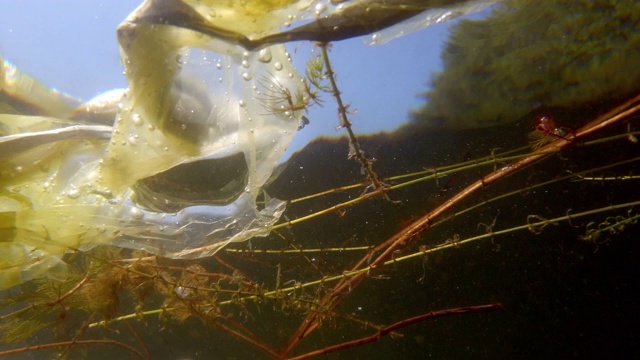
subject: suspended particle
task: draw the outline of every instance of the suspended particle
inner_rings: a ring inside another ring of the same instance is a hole
[[[306,116],[302,115],[300,120],[299,123],[298,130],[302,130],[306,125],[310,124],[310,121]]]

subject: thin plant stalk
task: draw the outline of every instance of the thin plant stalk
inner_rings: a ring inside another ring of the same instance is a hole
[[[348,113],[347,106],[343,103],[338,86],[337,85],[334,72],[328,54],[328,43],[320,43],[320,47],[322,51],[322,55],[326,68],[326,74],[330,81],[332,91],[331,92],[335,99],[338,105],[338,114],[340,122],[340,127],[346,128],[349,136],[351,149],[348,157],[355,157],[360,163],[364,171],[371,182],[375,190],[379,190],[383,189],[383,185],[372,168],[372,161],[366,157],[361,149],[360,145],[352,129],[351,124],[348,118]]]

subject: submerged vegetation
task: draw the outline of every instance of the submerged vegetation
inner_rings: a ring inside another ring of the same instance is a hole
[[[349,105],[342,99],[336,74],[349,69],[332,69],[328,43],[320,43],[295,91],[270,77],[255,79],[263,91],[255,99],[263,111],[285,116],[285,112],[306,112],[313,103],[331,107],[328,98],[335,97],[338,116],[335,124],[346,129],[350,137],[332,142],[316,141],[294,156],[277,179],[266,182],[268,194],[286,202],[288,208],[267,237],[218,246],[211,256],[198,259],[169,258],[140,250],[101,245],[86,249],[68,246],[61,260],[69,267],[65,276],[43,276],[2,292],[0,300],[0,357],[28,353],[34,358],[113,358],[114,352],[103,347],[117,347],[125,357],[145,359],[195,357],[301,359],[338,351],[363,357],[385,358],[419,354],[438,358],[469,357],[513,358],[525,352],[532,357],[598,352],[591,340],[602,335],[592,329],[598,321],[606,330],[608,318],[639,318],[620,302],[621,311],[599,314],[590,307],[589,298],[611,301],[608,291],[635,290],[615,269],[607,271],[597,257],[618,254],[621,263],[635,264],[640,201],[637,197],[638,166],[637,117],[640,110],[640,95],[629,96],[630,89],[621,89],[620,102],[593,113],[590,100],[570,102],[572,116],[560,126],[550,122],[522,120],[515,126],[458,132],[432,132],[412,123],[394,134],[358,138],[351,127]],[[599,265],[598,274],[584,275],[584,268]],[[162,194],[163,186],[154,184],[154,195]],[[596,287],[599,275],[607,285]],[[539,138],[531,145],[532,130]],[[554,345],[563,340],[563,350]]]
[[[401,344],[419,352],[421,343],[407,337],[408,326],[442,316],[501,309],[504,303],[509,314],[520,308],[500,282],[492,284],[482,280],[486,275],[505,279],[505,269],[530,268],[529,260],[505,260],[527,252],[533,262],[548,261],[558,252],[540,248],[562,249],[566,261],[607,251],[611,241],[627,244],[637,231],[639,200],[632,198],[638,154],[628,137],[638,135],[624,126],[604,124],[621,112],[636,113],[639,99],[586,126],[615,126],[604,136],[588,137],[576,129],[575,140],[558,139],[532,153],[525,133],[508,144],[521,144],[512,150],[492,151],[471,160],[419,170],[429,162],[414,162],[394,167],[388,162],[375,166],[389,175],[382,177],[388,187],[362,194],[369,181],[328,189],[329,183],[348,181],[350,171],[346,165],[332,179],[317,174],[324,166],[304,174],[289,169],[271,186],[274,194],[287,194],[289,181],[302,175],[308,182],[304,189],[323,188],[327,191],[290,200],[285,219],[268,238],[230,246],[209,259],[196,261],[172,260],[140,252],[100,247],[90,251],[68,253],[64,259],[72,267],[69,277],[37,280],[2,294],[5,307],[0,322],[3,343],[32,344],[0,353],[39,352],[54,347],[58,358],[99,357],[103,346],[116,346],[136,358],[159,358],[214,351],[231,356],[263,354],[265,358],[282,358],[305,353],[303,357],[365,345],[386,335],[394,339],[375,351],[383,354]],[[495,328],[486,319],[506,321],[494,315],[482,315],[457,326]],[[483,335],[473,353],[480,354],[499,345]],[[534,168],[503,178],[528,162],[532,164],[544,156],[550,159]],[[310,162],[304,151],[291,160],[299,166]],[[459,198],[466,204],[452,210],[438,210]],[[446,293],[459,286],[469,288],[457,299]],[[426,213],[430,199],[443,199],[441,205]],[[604,158],[596,156],[603,146],[616,151]],[[395,204],[378,197],[383,191],[401,204]],[[394,294],[391,299],[378,298],[385,288]],[[416,147],[417,141],[402,146],[405,151]],[[467,179],[478,185],[461,189]],[[233,340],[253,345],[248,348],[235,345]],[[310,155],[329,154],[316,148]],[[550,202],[560,196],[564,202]],[[412,140],[400,137],[398,143]],[[391,140],[379,144],[394,145]]]

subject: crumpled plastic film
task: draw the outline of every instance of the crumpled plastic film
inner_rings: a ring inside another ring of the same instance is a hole
[[[228,243],[267,235],[284,210],[284,202],[269,197],[262,189],[294,135],[308,97],[303,79],[293,66],[284,46],[274,45],[250,51],[226,37],[163,23],[152,16],[159,5],[164,15],[185,16],[184,7],[192,11],[180,22],[206,24],[207,18],[182,2],[147,1],[118,28],[122,59],[129,86],[120,103],[110,138],[104,139],[104,125],[89,125],[76,131],[71,122],[42,117],[37,131],[25,129],[31,137],[6,138],[5,145],[26,145],[2,165],[0,207],[0,290],[40,276],[64,276],[66,269],[62,256],[71,251],[88,250],[100,243],[141,250],[169,258],[196,258],[211,255]],[[249,27],[254,34],[273,32],[281,26],[288,1],[260,2],[252,14],[236,17],[245,21],[278,8],[282,14]],[[23,115],[6,114],[0,117],[5,128],[14,128]],[[216,16],[234,17],[232,11],[245,11],[233,6],[227,9],[217,8]],[[47,157],[46,163],[25,167],[39,156]],[[82,123],[81,111],[74,111],[73,120]]]

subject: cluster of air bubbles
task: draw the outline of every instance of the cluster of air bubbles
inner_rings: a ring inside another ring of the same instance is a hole
[[[243,52],[243,59],[241,62],[241,66],[247,70],[250,66],[249,60],[250,54],[248,51],[244,51],[246,52]],[[252,76],[250,72],[243,72],[242,74],[242,78],[246,81],[252,80]]]
[[[316,16],[320,16],[326,9],[326,5],[322,3],[320,3],[315,6],[315,14]]]
[[[291,22],[294,18],[294,16],[290,14],[287,18],[289,19],[282,25],[285,27],[289,27],[291,26]]]

